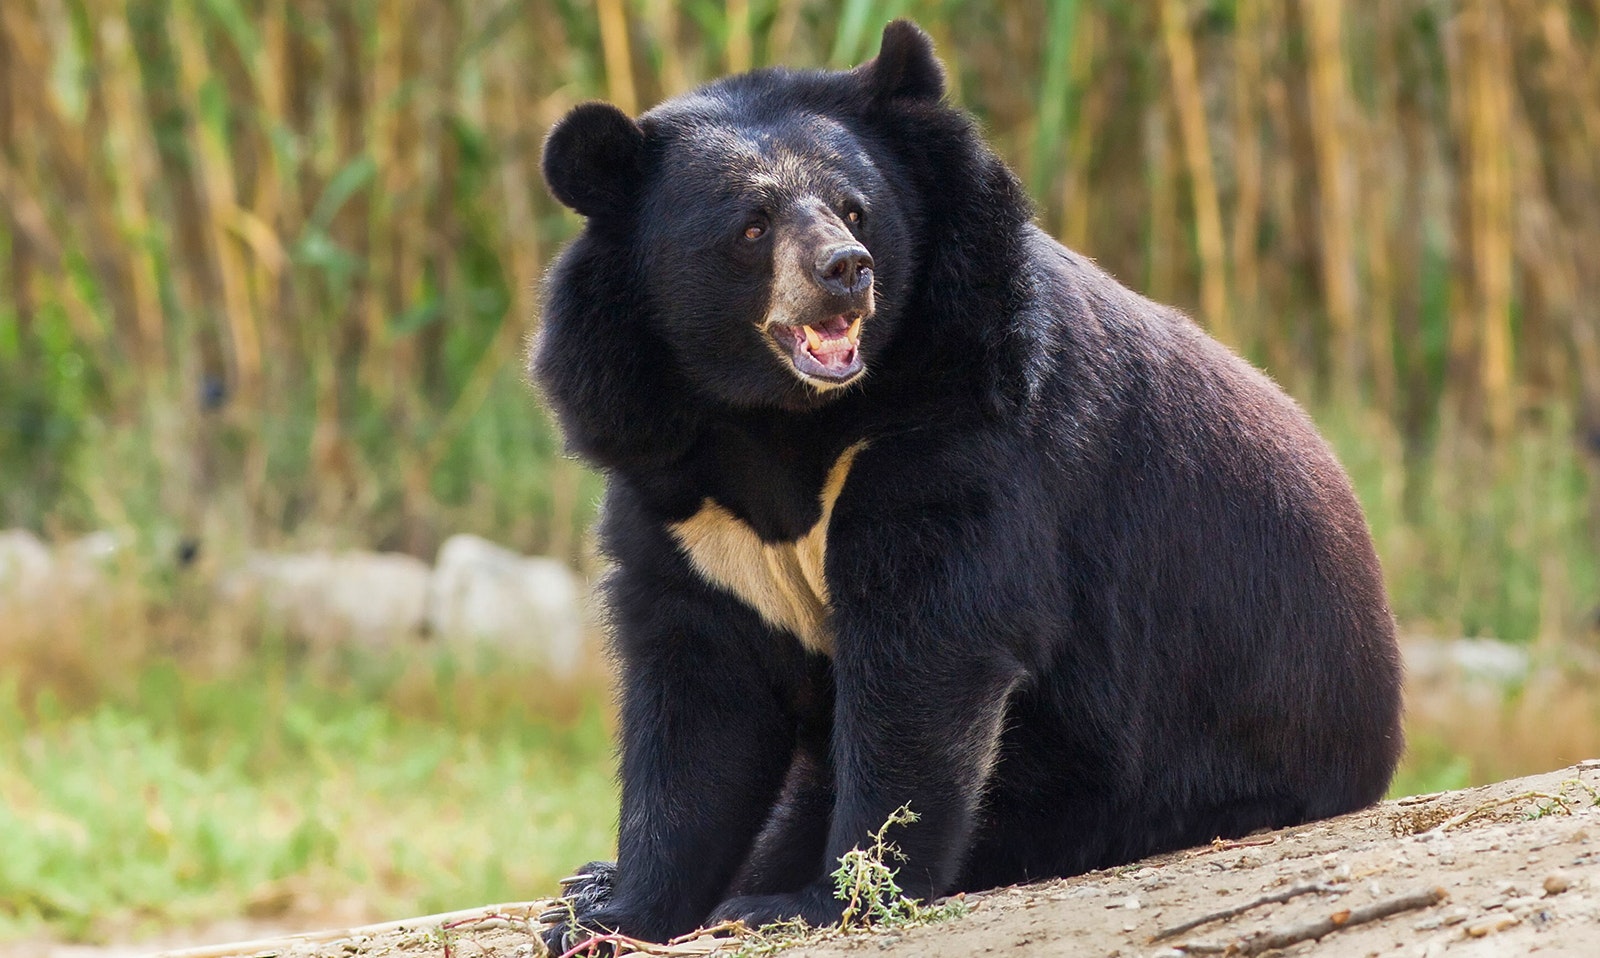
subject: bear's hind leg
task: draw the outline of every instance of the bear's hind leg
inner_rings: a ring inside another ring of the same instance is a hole
[[[827,765],[825,746],[821,755],[803,747],[797,751],[784,785],[783,791],[768,821],[756,838],[750,855],[731,884],[729,896],[769,895],[798,891],[826,870],[824,858],[833,801],[834,783],[831,768]]]

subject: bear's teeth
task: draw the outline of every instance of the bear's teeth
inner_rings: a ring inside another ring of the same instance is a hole
[[[823,344],[821,337],[810,325],[803,326],[809,347],[814,352],[821,349]]]
[[[857,316],[848,328],[845,334],[846,338],[852,346],[857,345],[859,341],[862,322],[862,318]]]

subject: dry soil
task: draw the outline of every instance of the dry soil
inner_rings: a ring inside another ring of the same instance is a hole
[[[1550,773],[1465,790],[1405,798],[1331,820],[1156,857],[1115,869],[967,897],[968,915],[936,925],[821,941],[782,953],[789,958],[1005,955],[1038,956],[1179,956],[1208,953],[1338,956],[1403,955],[1487,956],[1558,955],[1600,957],[1600,770],[1600,759]],[[166,954],[194,958],[526,958],[539,955],[530,920],[547,903],[530,902],[373,926]],[[660,954],[701,955],[723,944],[704,937]],[[1288,938],[1314,933],[1322,937],[1269,949],[1273,934]],[[1209,920],[1154,941],[1160,932],[1210,916]],[[1386,909],[1401,909],[1386,917],[1362,920]]]

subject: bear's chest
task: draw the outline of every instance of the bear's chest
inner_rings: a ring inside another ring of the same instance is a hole
[[[855,457],[865,444],[857,443],[844,450],[829,469],[817,495],[819,510],[815,523],[796,538],[764,539],[755,528],[713,497],[707,497],[694,515],[670,526],[672,534],[697,572],[712,584],[735,595],[773,627],[793,633],[807,649],[827,655],[832,655],[831,610],[825,568],[829,520]]]

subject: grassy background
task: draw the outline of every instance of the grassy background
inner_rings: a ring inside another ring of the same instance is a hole
[[[610,760],[611,717],[598,669],[557,684],[488,653],[469,661],[421,646],[381,656],[368,650],[311,650],[178,594],[134,585],[106,602],[0,628],[8,662],[0,693],[0,939],[59,936],[90,941],[132,939],[171,928],[241,917],[279,927],[309,928],[456,909],[548,893],[577,863],[609,855],[616,803]]]
[[[364,546],[431,555],[444,536],[465,530],[581,564],[598,481],[568,459],[518,368],[544,264],[578,223],[545,196],[536,173],[543,131],[576,102],[604,96],[633,111],[720,73],[771,63],[848,66],[872,54],[884,19],[914,15],[933,35],[951,70],[951,98],[972,109],[1038,199],[1040,223],[1151,297],[1179,303],[1307,404],[1342,454],[1367,509],[1401,623],[1414,634],[1494,636],[1556,652],[1594,644],[1600,588],[1600,75],[1600,8],[1584,0],[1395,0],[1376,5],[1316,0],[1037,0],[994,9],[944,0],[696,0],[416,0],[5,0],[0,3],[0,522],[59,538],[111,527],[135,544],[110,596],[33,620],[0,620],[0,935],[122,936],[136,929],[246,912],[295,924],[470,905],[546,892],[562,870],[608,849],[614,811],[599,673],[559,687],[511,662],[449,662],[412,648],[387,659],[317,657],[208,607],[170,561],[180,542],[197,542],[214,568],[248,547]],[[1600,749],[1596,704],[1582,688],[1529,687],[1488,705],[1477,699],[1418,712],[1402,791],[1540,768]]]

